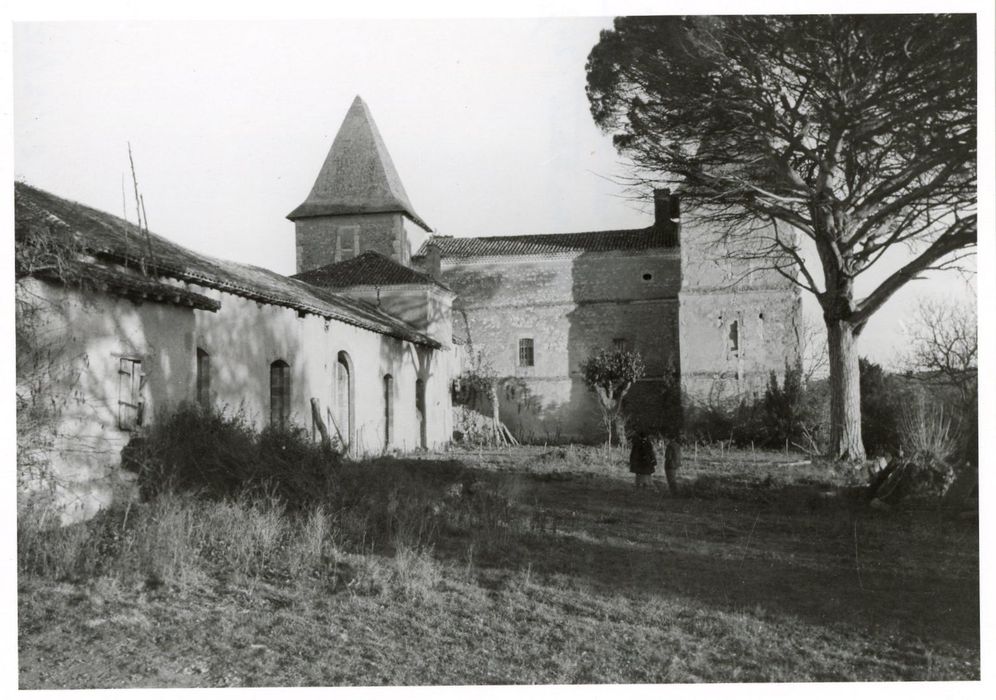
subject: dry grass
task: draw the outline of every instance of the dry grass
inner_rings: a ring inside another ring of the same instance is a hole
[[[978,526],[913,507],[881,514],[846,496],[847,475],[830,475],[817,465],[786,466],[794,457],[745,453],[686,449],[682,498],[632,489],[622,452],[587,448],[525,449],[348,466],[335,501],[303,512],[286,512],[278,501],[207,501],[172,496],[85,525],[41,533],[23,525],[19,534],[20,687],[210,686],[965,679],[979,678]]]

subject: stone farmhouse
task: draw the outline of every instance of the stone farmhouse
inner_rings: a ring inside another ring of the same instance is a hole
[[[46,338],[44,348],[18,342],[19,416],[42,390],[56,417],[50,438],[33,449],[44,451],[57,477],[54,494],[70,521],[86,517],[109,503],[121,486],[120,452],[138,428],[184,400],[240,411],[257,427],[294,423],[318,433],[319,422],[353,455],[446,447],[454,431],[451,386],[472,356],[485,356],[502,377],[501,418],[523,440],[600,440],[596,406],[577,375],[578,363],[589,351],[603,347],[632,348],[644,356],[648,372],[626,401],[638,424],[667,432],[679,425],[682,403],[760,391],[768,376],[799,357],[799,298],[792,286],[776,275],[746,275],[680,223],[677,199],[662,190],[655,194],[655,221],[645,229],[477,238],[436,236],[413,208],[366,104],[355,98],[308,195],[288,216],[295,226],[297,274],[289,278],[268,270],[200,255],[126,221],[22,183],[15,184],[16,244],[49,237],[72,251],[69,260],[39,262],[18,273],[19,324],[30,317],[35,339]]]

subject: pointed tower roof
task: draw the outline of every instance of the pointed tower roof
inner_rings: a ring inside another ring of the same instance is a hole
[[[414,211],[384,143],[367,106],[358,94],[345,117],[311,191],[306,200],[286,217],[291,220],[317,216],[390,212],[401,212],[428,232],[432,230]]]

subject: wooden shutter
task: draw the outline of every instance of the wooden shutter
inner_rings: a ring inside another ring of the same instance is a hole
[[[144,403],[143,396],[145,381],[145,376],[141,368],[141,360],[129,358],[119,358],[118,385],[118,427],[123,430],[132,430],[142,425],[144,416]]]

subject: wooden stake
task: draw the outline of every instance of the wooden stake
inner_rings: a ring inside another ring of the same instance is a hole
[[[323,446],[329,448],[331,447],[331,441],[330,436],[324,421],[321,416],[321,414],[318,399],[313,397],[310,401],[311,405],[313,421],[317,427],[321,436],[321,441]]]

